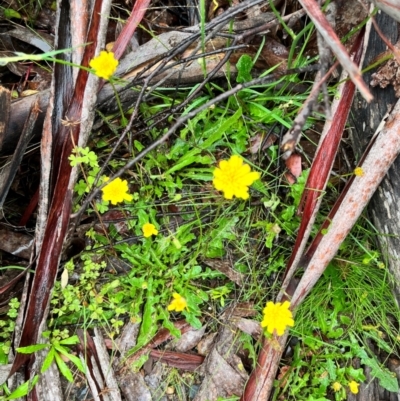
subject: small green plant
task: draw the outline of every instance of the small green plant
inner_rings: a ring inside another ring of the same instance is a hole
[[[0,364],[6,364],[8,360],[8,354],[10,350],[10,346],[11,344],[10,339],[14,331],[15,325],[15,320],[18,314],[18,310],[20,303],[17,298],[12,298],[9,303],[9,309],[7,312],[7,318],[4,320],[0,320]]]
[[[24,383],[17,388],[13,391],[11,392],[8,388],[6,384],[1,385],[0,388],[5,395],[0,395],[0,401],[7,401],[12,400],[19,399],[27,395],[32,389],[36,384],[39,378],[38,374],[31,379],[31,380]]]
[[[17,348],[18,353],[31,354],[46,349],[48,350],[47,355],[43,362],[41,369],[41,373],[44,373],[54,361],[57,365],[61,373],[68,381],[73,382],[73,374],[64,360],[65,358],[73,364],[83,373],[85,373],[85,367],[79,358],[72,354],[68,347],[79,343],[79,338],[75,335],[70,337],[67,329],[62,331],[55,329],[51,331],[42,332],[43,337],[49,339],[50,343],[32,345],[30,346]]]
[[[397,392],[399,387],[396,376],[387,370],[369,350],[368,345],[372,342],[376,347],[389,355],[393,353],[398,343],[398,330],[393,323],[399,321],[400,315],[396,307],[385,270],[381,268],[378,254],[375,250],[366,254],[363,249],[356,250],[349,238],[342,247],[341,254],[327,269],[309,297],[301,306],[296,316],[296,325],[292,332],[298,340],[294,350],[293,362],[282,381],[285,385],[275,392],[275,399],[281,394],[285,394],[285,399],[296,400],[327,399],[328,395],[339,401],[346,399],[348,393],[358,391],[358,385],[365,380],[362,366],[369,366],[372,376],[377,378],[381,386],[389,391]],[[351,250],[352,262],[348,261],[342,257]],[[360,362],[361,368],[355,369],[352,364],[356,360]],[[370,262],[368,275],[363,271]]]

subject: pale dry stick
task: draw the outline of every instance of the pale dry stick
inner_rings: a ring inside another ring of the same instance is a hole
[[[292,126],[283,137],[280,148],[283,152],[282,156],[284,160],[287,160],[291,155],[295,149],[301,138],[301,132],[308,118],[312,112],[317,98],[320,92],[322,86],[332,74],[339,64],[338,62],[335,62],[325,75],[321,77],[321,72],[319,71],[316,76],[312,89],[303,104],[301,109],[293,122]],[[329,125],[332,125],[332,118],[327,119]]]
[[[400,5],[398,0],[369,0],[374,4],[390,16],[396,20],[400,22]]]
[[[307,265],[306,270],[297,287],[291,301],[291,308],[296,308],[304,299],[313,287],[337,252],[341,244],[346,237],[366,206],[390,167],[400,152],[400,99],[388,119],[383,129],[378,135],[375,142],[366,156],[361,166],[365,174],[355,178],[337,211],[330,222],[328,232],[324,235],[322,239]]]
[[[323,14],[315,0],[299,0],[299,1],[305,10],[317,29],[323,37],[328,45],[336,56],[344,69],[348,72],[350,77],[368,103],[374,98],[363,80],[359,69],[356,65],[350,58],[345,48],[341,43],[335,32],[329,24],[324,14]]]

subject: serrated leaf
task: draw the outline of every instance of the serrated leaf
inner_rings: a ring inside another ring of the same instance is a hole
[[[337,377],[336,372],[336,366],[332,359],[327,359],[326,363],[326,367],[329,377],[329,378],[331,381],[335,381]]]
[[[224,133],[232,126],[233,126],[242,115],[242,110],[240,107],[232,116],[222,121],[224,122],[216,128],[212,128],[204,133],[205,141],[197,146],[193,149],[191,151],[187,152],[177,161],[175,165],[168,170],[165,174],[166,175],[170,174],[183,168],[191,164],[199,159],[203,161],[205,160],[196,156],[205,149],[209,149],[214,143],[221,139]]]
[[[131,368],[133,372],[138,372],[147,361],[149,358],[149,353],[147,352],[143,354],[130,365],[130,369]]]
[[[73,382],[73,378],[72,373],[66,364],[62,359],[59,354],[55,352],[55,360],[59,369],[61,374],[70,382],[72,383]]]
[[[12,400],[20,398],[26,396],[31,390],[37,382],[39,378],[37,374],[32,380],[25,383],[20,386],[9,395],[6,398],[6,400]]]
[[[56,346],[55,348],[58,352],[66,357],[83,373],[87,372],[86,371],[85,367],[80,359],[74,355],[68,352],[64,347]]]
[[[179,329],[177,329],[174,325],[169,319],[169,315],[166,311],[165,309],[160,307],[159,310],[159,317],[162,319],[162,323],[163,327],[164,327],[169,330],[169,331],[174,337],[179,338],[181,337],[181,333]]]
[[[76,335],[74,335],[70,337],[62,340],[59,343],[63,345],[74,345],[79,343],[80,341],[78,336]]]
[[[398,392],[399,388],[398,382],[396,376],[393,376],[391,372],[384,368],[380,366],[376,360],[372,358],[362,359],[363,363],[371,368],[371,375],[377,378],[379,381],[380,386],[391,392]]]
[[[157,327],[154,323],[154,318],[156,311],[154,307],[154,298],[152,292],[149,287],[147,293],[147,297],[146,295],[147,300],[144,306],[142,322],[137,342],[137,346],[142,346],[150,340],[154,335],[156,333]],[[151,282],[149,280],[148,285],[150,286]]]
[[[50,366],[54,359],[55,355],[55,351],[53,347],[51,347],[44,361],[41,369],[41,373],[44,373]]]
[[[183,312],[184,315],[187,322],[194,328],[198,330],[201,329],[202,325],[201,321],[198,318],[191,314],[187,312]]]
[[[17,352],[21,353],[22,354],[31,354],[33,353],[49,347],[51,347],[51,345],[49,344],[34,344],[36,345],[32,345],[24,347],[17,348]]]

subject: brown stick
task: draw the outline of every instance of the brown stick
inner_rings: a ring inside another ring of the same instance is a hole
[[[318,30],[339,60],[343,68],[348,72],[350,77],[365,99],[369,102],[373,99],[373,97],[364,81],[363,81],[360,70],[354,62],[350,58],[345,48],[341,43],[335,32],[329,24],[325,16],[321,11],[315,0],[299,0],[305,10],[312,21],[313,21],[316,28]]]

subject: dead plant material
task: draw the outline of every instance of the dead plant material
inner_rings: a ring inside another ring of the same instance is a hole
[[[343,68],[348,72],[350,77],[365,99],[370,102],[373,98],[367,86],[363,81],[360,70],[354,62],[350,58],[345,48],[341,43],[335,32],[329,24],[325,16],[320,9],[320,8],[315,0],[299,0],[303,7],[307,12],[308,15],[314,23],[316,28],[324,38],[327,43],[340,62]]]
[[[248,377],[242,361],[238,355],[239,349],[239,345],[235,338],[237,333],[237,329],[233,325],[227,321],[225,325],[221,326],[210,353],[207,356],[199,371],[199,373],[203,376],[202,383],[199,390],[194,399],[196,401],[216,400],[219,397],[227,397],[241,394]]]
[[[236,283],[237,285],[241,286],[243,283],[244,279],[243,275],[239,272],[236,271],[231,267],[232,263],[228,261],[224,261],[212,259],[203,259],[203,262],[208,266],[216,270],[217,270],[226,276],[232,281]]]
[[[22,330],[19,346],[25,346],[38,343],[41,331],[42,322],[47,318],[46,312],[52,287],[54,283],[65,237],[68,227],[72,203],[72,191],[68,188],[71,174],[71,167],[68,159],[74,143],[78,143],[79,126],[65,127],[60,121],[67,118],[71,121],[79,121],[81,117],[84,92],[89,76],[88,72],[84,70],[79,71],[74,92],[70,92],[70,76],[63,69],[58,76],[56,72],[55,100],[61,107],[54,108],[57,115],[50,135],[44,136],[47,140],[51,138],[52,148],[51,169],[52,175],[48,177],[51,203],[40,249],[37,250],[38,256],[35,275],[32,282],[29,300],[25,312],[25,319]],[[82,64],[88,66],[90,60],[94,57],[96,48],[100,40],[98,35],[102,12],[109,13],[104,9],[102,0],[97,0],[94,5],[92,17],[87,39],[92,43],[85,48]],[[10,374],[14,373],[23,365],[34,360],[34,356],[17,353]],[[59,36],[59,46],[64,49],[67,38],[64,30]],[[68,24],[63,18],[69,18],[69,14],[60,11],[60,27],[65,30],[63,23]],[[61,10],[69,10],[69,2],[65,1],[61,5]],[[42,198],[47,202],[48,193]]]
[[[315,219],[321,200],[321,196],[326,186],[342,136],[343,132],[350,110],[355,91],[355,85],[350,82],[346,82],[344,86],[339,105],[336,110],[329,131],[322,137],[315,156],[300,203],[298,213],[302,215],[302,219],[292,255],[287,266],[282,287],[281,295],[288,285],[297,266],[298,259],[303,251],[314,223]],[[354,59],[356,64],[360,63],[363,50],[363,32],[361,32],[354,46],[356,51]]]
[[[6,165],[1,171],[0,176],[0,209],[2,209],[10,188],[17,172],[27,147],[33,135],[34,130],[40,110],[37,102],[33,104],[33,105],[26,121],[21,135],[13,155],[7,158]],[[6,111],[7,109],[7,102],[6,104]]]
[[[204,360],[204,356],[193,354],[185,353],[170,351],[163,351],[153,350],[149,353],[150,357],[167,365],[173,367],[187,371],[194,371],[200,367]]]
[[[370,85],[374,87],[378,86],[381,88],[385,88],[390,85],[394,87],[396,97],[399,98],[400,96],[400,66],[396,58],[390,59],[383,65],[371,76],[371,80]],[[400,51],[400,43],[399,42],[394,46]]]

